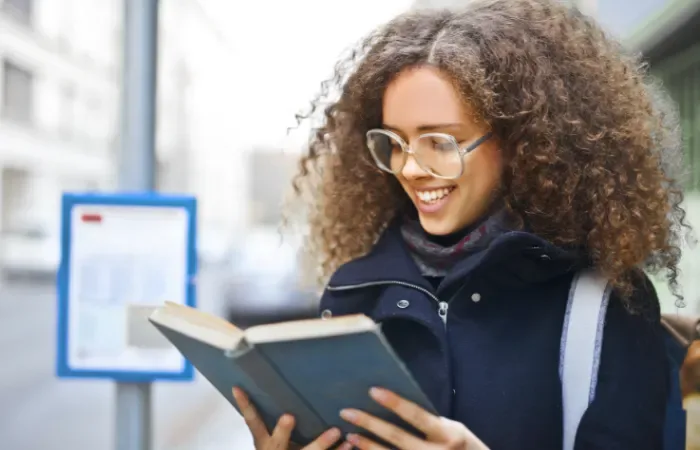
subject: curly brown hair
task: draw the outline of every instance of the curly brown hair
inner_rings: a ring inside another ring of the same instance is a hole
[[[684,217],[682,185],[674,173],[683,157],[676,109],[650,76],[639,55],[630,54],[591,19],[554,0],[485,0],[469,2],[460,9],[416,10],[405,13],[375,31],[336,66],[334,77],[322,85],[322,91],[303,120],[322,110],[322,124],[314,130],[293,185],[304,201],[309,224],[307,246],[319,268],[321,283],[340,265],[369,251],[384,228],[408,200],[395,178],[377,169],[366,147],[365,132],[382,124],[382,99],[386,86],[404,69],[430,64],[447,74],[462,97],[492,129],[501,142],[505,163],[502,186],[505,204],[520,225],[559,246],[581,248],[625,298],[633,292],[633,276],[643,270],[654,273],[664,269],[670,288],[679,299],[677,280]],[[336,98],[330,101],[332,88],[340,90]]]

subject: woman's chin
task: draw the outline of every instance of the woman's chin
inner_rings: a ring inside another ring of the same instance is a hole
[[[460,229],[453,221],[445,218],[430,217],[419,213],[419,219],[421,226],[426,233],[437,236],[446,235],[456,232]]]

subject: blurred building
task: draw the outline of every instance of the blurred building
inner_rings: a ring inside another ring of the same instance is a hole
[[[50,269],[54,267],[58,256],[57,234],[60,191],[65,190],[103,189],[111,186],[118,93],[117,81],[119,33],[115,5],[105,6],[102,2],[3,0],[0,4],[0,152],[0,255],[3,267]]]
[[[696,192],[700,190],[700,32],[700,0],[675,0],[665,1],[657,0],[661,5],[634,27],[627,41],[629,45],[643,52],[653,74],[660,78],[672,97],[678,104],[689,171],[689,188]]]
[[[5,269],[54,270],[58,259],[59,205],[61,192],[65,190],[106,190],[115,188],[120,92],[123,1],[119,0],[0,0],[0,262]],[[189,192],[197,194],[200,201],[200,228],[203,241],[216,234],[217,245],[224,245],[223,230],[232,230],[246,222],[244,153],[235,150],[230,125],[221,120],[223,108],[216,106],[226,98],[225,78],[230,72],[231,50],[212,29],[205,12],[196,0],[161,1],[157,120],[158,188],[171,192]]]

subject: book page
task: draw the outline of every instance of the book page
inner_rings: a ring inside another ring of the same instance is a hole
[[[372,331],[378,328],[376,323],[367,316],[360,314],[356,314],[326,319],[303,319],[266,325],[260,325],[249,328],[244,332],[247,341],[253,344],[280,341],[293,341],[319,338]]]
[[[80,205],[74,207],[72,213],[72,243],[70,251],[68,357],[69,365],[75,370],[182,371],[184,360],[181,356],[147,319],[153,310],[167,301],[185,304],[188,283],[187,254],[188,216],[183,208],[98,205]]]

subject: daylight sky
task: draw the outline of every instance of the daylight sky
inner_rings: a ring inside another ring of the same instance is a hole
[[[410,7],[412,0],[358,0],[342,2],[330,0],[271,0],[264,2],[233,2],[229,0],[202,0],[201,2],[231,44],[234,53],[227,63],[223,62],[218,81],[210,84],[220,91],[223,84],[228,90],[211,96],[234,104],[222,111],[220,119],[229,123],[228,130],[235,129],[239,146],[260,145],[297,147],[306,134],[300,131],[287,138],[286,128],[294,124],[294,115],[300,108],[304,108],[319,88],[321,81],[329,76],[337,58],[355,42],[376,26]]]

